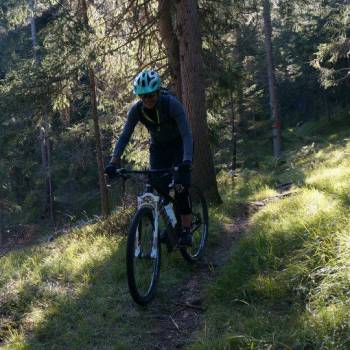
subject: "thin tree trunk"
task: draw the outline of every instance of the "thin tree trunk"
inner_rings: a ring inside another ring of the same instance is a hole
[[[31,24],[31,32],[32,44],[34,61],[37,62],[37,48],[36,33],[35,14],[35,5],[34,0],[29,0],[29,5],[31,16],[30,20]]]
[[[263,9],[264,27],[265,41],[264,39],[267,62],[267,66],[269,87],[270,107],[271,111],[271,115],[273,122],[273,153],[274,157],[279,158],[281,151],[281,122],[280,117],[279,102],[277,94],[275,72],[274,61],[272,49],[272,34],[271,15],[270,0],[263,0]]]
[[[50,221],[53,226],[54,224],[53,192],[51,172],[51,155],[50,142],[48,134],[49,126],[48,117],[48,113],[47,100],[43,103],[45,103],[43,114],[41,118],[40,134],[39,137],[41,145],[42,164],[45,181],[45,207],[44,212],[49,214]],[[35,18],[35,4],[34,0],[29,0],[29,4],[31,15],[30,21],[31,23],[31,35],[33,52],[33,56],[35,64],[38,64],[37,49],[36,31]]]
[[[51,165],[50,167],[51,159],[51,153],[50,146],[49,137],[47,133],[48,128],[47,121],[48,117],[47,116],[47,110],[45,110],[41,128],[40,129],[40,139],[41,147],[42,163],[45,180],[46,195],[45,196],[45,213],[49,213],[49,216],[51,224],[54,225],[53,197],[53,192],[51,174]]]
[[[174,27],[174,23],[172,19],[172,15],[174,10],[174,5],[173,1],[169,0],[158,0],[159,24],[159,29],[162,40],[166,48],[172,85],[179,100],[182,100],[181,83],[180,59],[179,56],[179,44]]]
[[[44,115],[44,120],[43,118],[45,133],[45,141],[46,165],[46,172],[47,194],[47,202],[48,200],[47,206],[49,210],[49,214],[51,223],[54,227],[55,222],[54,217],[54,199],[52,179],[51,168],[51,141],[48,134],[49,127],[48,108],[47,102],[45,102]]]
[[[194,180],[206,193],[209,200],[217,203],[221,203],[221,199],[218,192],[215,172],[213,160],[209,144],[208,130],[206,114],[204,81],[202,75],[203,59],[202,55],[201,38],[197,8],[197,1],[193,0],[181,0],[177,2],[177,14],[180,50],[181,77],[182,87],[182,99],[188,114],[193,133],[194,141],[194,169],[193,174]]]
[[[101,199],[101,213],[103,217],[107,217],[109,212],[108,193],[104,173],[104,169],[102,149],[98,115],[97,108],[96,87],[95,78],[95,74],[91,62],[87,62],[87,67],[89,78],[89,83],[91,102],[91,109],[94,128],[95,139],[96,153],[96,157],[98,168],[99,179],[99,183]],[[82,16],[83,23],[87,31],[89,31],[88,15],[87,10],[87,4],[85,0],[81,0],[81,4]]]
[[[90,63],[88,65],[89,80],[90,92],[92,108],[92,116],[94,127],[95,138],[96,148],[96,156],[98,167],[99,179],[99,183],[101,198],[101,212],[102,216],[107,217],[109,212],[108,197],[108,193],[104,173],[104,168],[101,141],[99,123],[97,109],[96,88],[95,81],[95,77],[93,69]]]
[[[231,169],[232,173],[232,177],[234,177],[235,172],[237,168],[237,134],[235,116],[234,99],[233,92],[232,90],[230,94],[231,114],[231,142],[232,154],[231,152],[232,160],[232,164]]]

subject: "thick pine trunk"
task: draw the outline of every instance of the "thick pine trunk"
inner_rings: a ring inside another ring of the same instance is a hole
[[[3,239],[4,225],[4,209],[3,198],[2,193],[0,188],[0,249],[3,243]]]
[[[166,48],[172,85],[177,97],[182,101],[181,82],[180,60],[179,57],[179,43],[177,38],[173,20],[172,16],[174,9],[174,3],[170,0],[158,0],[159,24],[159,29],[161,36],[163,42]]]
[[[280,116],[279,103],[277,93],[274,62],[272,47],[272,32],[271,17],[270,0],[263,0],[263,8],[264,27],[265,41],[264,39],[267,62],[267,66],[269,87],[269,92],[271,115],[273,122],[273,153],[274,157],[279,158],[281,151],[281,123]]]
[[[179,38],[182,91],[182,101],[187,111],[192,129],[194,140],[194,168],[193,172],[194,182],[200,186],[206,193],[209,200],[217,203],[221,202],[217,187],[215,171],[212,156],[209,145],[208,128],[207,123],[205,101],[205,91],[202,73],[203,66],[203,62],[200,31],[199,26],[199,20],[197,8],[197,1],[193,0],[181,0],[177,2],[177,15]]]

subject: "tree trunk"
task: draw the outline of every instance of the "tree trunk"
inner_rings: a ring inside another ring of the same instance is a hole
[[[4,225],[4,209],[3,198],[2,193],[0,188],[0,249],[3,243],[3,239]]]
[[[174,91],[179,100],[182,100],[181,85],[181,74],[180,67],[179,48],[179,44],[174,27],[174,23],[172,19],[172,15],[174,10],[173,2],[170,0],[158,0],[159,22],[159,29],[162,40],[166,48],[169,66],[170,74]]]
[[[49,213],[49,217],[52,225],[54,225],[53,190],[52,184],[51,169],[51,157],[50,140],[48,134],[49,127],[48,116],[48,112],[47,101],[44,101],[45,106],[41,120],[40,133],[39,137],[41,146],[41,151],[43,172],[45,180],[45,206],[44,210],[45,214]],[[31,23],[31,35],[33,51],[33,56],[35,64],[38,64],[37,51],[36,29],[35,20],[35,4],[34,0],[29,0],[29,4],[31,15],[30,21]]]
[[[203,62],[200,31],[199,26],[199,19],[197,9],[197,1],[193,0],[179,0],[177,3],[177,15],[179,38],[182,91],[182,99],[188,114],[193,133],[194,141],[194,169],[193,174],[194,180],[206,193],[209,200],[217,203],[221,203],[221,199],[218,192],[214,166],[209,144],[208,130],[205,103],[205,91],[202,73]]]
[[[101,141],[99,123],[97,109],[96,89],[94,72],[91,64],[88,64],[89,82],[91,100],[92,108],[92,116],[94,127],[95,138],[96,148],[96,156],[98,167],[99,179],[99,183],[101,198],[101,213],[103,217],[107,217],[109,210],[108,199],[108,195],[106,183],[104,173],[104,168]]]
[[[46,197],[45,204],[45,213],[49,214],[50,221],[53,226],[54,224],[54,210],[53,195],[53,191],[51,173],[51,152],[50,141],[48,133],[49,126],[48,125],[48,117],[47,106],[45,106],[44,115],[43,114],[42,124],[40,128],[40,139],[41,147],[42,163],[45,180],[46,194],[45,199]]]
[[[231,134],[232,162],[231,168],[232,174],[232,178],[234,178],[234,175],[237,168],[237,134],[235,117],[234,98],[232,90],[230,94],[231,114]]]
[[[34,0],[29,0],[29,5],[31,16],[30,20],[31,24],[31,34],[33,53],[33,57],[35,62],[37,62],[37,49],[36,34],[35,15],[35,5]]]
[[[274,61],[272,49],[272,32],[271,17],[270,0],[263,0],[263,9],[264,27],[265,41],[264,39],[267,62],[267,66],[269,87],[270,107],[271,111],[271,115],[273,122],[273,153],[274,157],[279,158],[281,151],[281,123],[280,116],[279,103],[277,94],[275,72]]]
[[[102,149],[98,115],[97,108],[96,88],[95,77],[94,71],[91,62],[87,62],[87,67],[89,78],[89,83],[91,102],[91,110],[94,128],[95,140],[96,152],[96,156],[98,168],[99,179],[99,183],[101,199],[101,213],[103,217],[107,217],[109,212],[108,197],[108,193],[104,173],[104,169]],[[89,31],[88,15],[87,10],[87,4],[85,0],[81,0],[82,20],[86,30]]]

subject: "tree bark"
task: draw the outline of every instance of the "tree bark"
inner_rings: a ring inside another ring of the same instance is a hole
[[[90,63],[88,65],[89,83],[91,100],[92,108],[92,116],[94,127],[95,138],[96,150],[96,156],[98,167],[99,179],[99,183],[101,198],[101,213],[103,217],[107,217],[109,212],[108,195],[106,183],[104,173],[104,168],[101,141],[99,123],[97,109],[96,88],[94,71]]]
[[[267,65],[269,88],[269,92],[271,115],[273,122],[273,153],[274,157],[279,158],[281,151],[281,122],[280,115],[279,102],[277,94],[275,72],[274,60],[272,48],[272,34],[271,15],[270,0],[263,0],[263,11],[264,27],[265,41],[264,39],[266,53]]]
[[[179,100],[182,100],[181,83],[180,59],[179,56],[179,44],[174,26],[173,17],[174,6],[172,0],[158,0],[159,23],[159,29],[161,37],[167,52],[170,74],[172,80],[171,84]]]
[[[205,192],[209,200],[216,203],[221,203],[221,199],[218,192],[215,172],[213,160],[209,145],[208,128],[206,115],[204,82],[202,74],[203,60],[202,54],[201,37],[199,26],[199,18],[197,8],[197,1],[193,0],[179,0],[177,3],[177,15],[179,39],[182,91],[182,100],[188,114],[193,133],[194,141],[194,167],[193,172],[194,182],[200,186]]]
[[[91,61],[87,62],[87,67],[89,78],[89,85],[91,101],[91,110],[94,128],[95,139],[96,153],[96,157],[98,168],[99,179],[99,183],[101,199],[101,213],[103,217],[107,217],[109,212],[108,197],[108,193],[104,173],[104,169],[102,149],[98,115],[97,109],[96,86],[95,79],[95,75]],[[87,9],[87,4],[85,0],[81,0],[82,20],[85,27],[88,32],[89,30],[88,16]]]
[[[49,126],[47,101],[44,101],[44,109],[40,124],[40,134],[39,136],[41,147],[42,164],[45,181],[45,206],[44,213],[49,213],[49,217],[52,225],[54,225],[54,207],[53,192],[51,172],[51,155],[50,140],[48,134]],[[34,0],[29,0],[29,4],[31,15],[30,21],[31,23],[31,35],[33,52],[33,56],[35,64],[38,64],[37,49],[36,31],[35,18],[35,4]]]
[[[45,180],[46,195],[45,208],[45,213],[48,212],[51,224],[54,225],[54,210],[53,191],[51,173],[51,150],[50,141],[48,133],[49,126],[48,125],[48,119],[47,104],[44,109],[44,113],[40,129],[40,134],[39,139],[40,137],[41,148],[42,162]]]
[[[3,243],[3,239],[4,225],[4,209],[3,198],[1,188],[0,191],[0,249]]]
[[[235,116],[234,100],[233,91],[230,92],[231,118],[231,134],[232,162],[231,169],[232,173],[232,177],[233,179],[237,168],[237,130]]]
[[[33,53],[33,57],[35,62],[37,62],[37,48],[36,33],[35,14],[35,5],[34,0],[29,0],[29,6],[31,15],[30,19],[31,27],[31,34]]]

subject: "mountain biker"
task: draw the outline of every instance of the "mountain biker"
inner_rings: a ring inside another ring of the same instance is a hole
[[[115,146],[112,157],[109,164],[105,167],[105,173],[111,176],[121,167],[121,157],[128,143],[137,123],[140,122],[147,128],[150,134],[150,163],[151,169],[156,169],[167,168],[175,166],[180,167],[174,178],[175,186],[175,197],[181,215],[182,231],[179,244],[185,246],[190,246],[194,243],[191,231],[192,210],[189,189],[191,182],[191,169],[193,149],[193,143],[192,134],[185,111],[181,103],[172,95],[161,90],[161,79],[155,70],[144,70],[138,74],[134,80],[133,90],[134,94],[140,97],[140,100],[132,105],[127,114],[127,120],[123,130]],[[169,185],[171,178],[166,179],[160,184],[165,191],[169,192]]]

